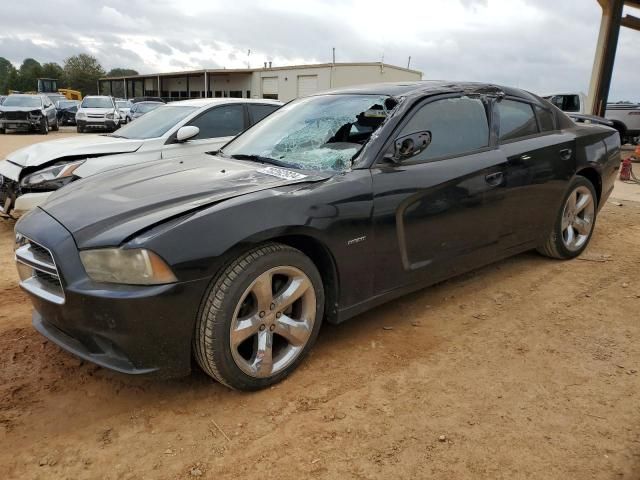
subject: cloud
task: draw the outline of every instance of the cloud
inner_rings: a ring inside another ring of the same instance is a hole
[[[115,67],[129,67],[144,73],[207,67],[243,68],[250,62],[254,67],[271,60],[277,65],[331,61],[331,49],[335,46],[337,61],[379,61],[383,55],[386,62],[404,66],[411,55],[411,66],[424,72],[426,78],[482,80],[522,87],[540,93],[568,90],[587,90],[598,31],[601,11],[596,0],[451,0],[444,2],[437,0],[319,0],[264,2],[248,0],[192,0],[187,8],[176,0],[155,0],[152,7],[146,0],[119,0],[80,2],[73,0],[49,0],[46,15],[33,15],[40,7],[40,0],[24,0],[3,11],[0,21],[0,54],[18,65],[27,55],[42,61],[59,61],[80,51],[96,55],[106,70]],[[640,100],[637,82],[629,72],[640,63],[640,52],[637,48],[639,32],[622,29],[610,99]]]

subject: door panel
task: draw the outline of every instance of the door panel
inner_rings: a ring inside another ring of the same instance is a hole
[[[458,157],[411,165],[383,166],[373,169],[374,218],[377,270],[375,277],[375,291],[379,294],[400,286],[418,282],[430,283],[488,262],[498,254],[499,227],[504,211],[504,182],[502,176],[507,160],[498,149]]]
[[[505,206],[505,217],[502,227],[502,235],[505,248],[516,248],[538,240],[547,233],[556,217],[564,193],[575,167],[575,141],[572,134],[558,132],[513,142],[499,146],[507,160],[507,165],[505,181],[505,192],[508,196],[508,201]]]

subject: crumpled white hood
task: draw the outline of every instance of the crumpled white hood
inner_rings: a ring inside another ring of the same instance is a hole
[[[90,156],[104,154],[127,153],[137,151],[144,142],[143,140],[134,140],[98,135],[87,135],[85,136],[77,136],[39,143],[17,150],[7,156],[7,160],[24,167],[39,166],[51,161],[62,157],[82,155]]]

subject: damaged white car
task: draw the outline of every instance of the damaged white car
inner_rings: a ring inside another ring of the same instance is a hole
[[[76,136],[32,145],[9,154],[6,159],[0,162],[0,214],[17,216],[40,205],[54,191],[75,180],[108,170],[129,165],[217,150],[238,134],[279,108],[283,104],[278,101],[225,98],[178,101],[160,107],[121,129],[115,134]]]

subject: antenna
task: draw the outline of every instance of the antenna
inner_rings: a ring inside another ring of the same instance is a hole
[[[251,51],[252,50],[248,49],[247,56],[247,69],[250,69],[250,59]]]

